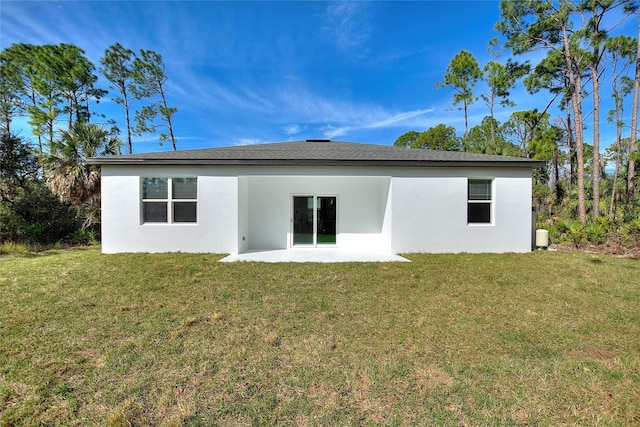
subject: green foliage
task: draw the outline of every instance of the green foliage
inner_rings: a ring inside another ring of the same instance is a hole
[[[481,95],[482,98],[489,107],[492,118],[496,101],[500,106],[507,107],[512,107],[516,104],[509,99],[510,91],[515,85],[517,80],[523,77],[529,71],[530,67],[528,62],[520,64],[508,59],[506,65],[495,61],[489,61],[485,66],[483,70],[485,74],[485,79],[490,91],[489,94],[485,94]]]
[[[93,239],[100,212],[100,187],[99,168],[85,164],[88,157],[119,154],[121,143],[117,137],[118,129],[114,126],[111,132],[89,121],[94,112],[90,110],[91,103],[98,103],[108,92],[95,86],[98,79],[94,64],[88,60],[81,48],[71,44],[37,45],[18,43],[0,51],[0,131],[2,138],[0,145],[0,239],[47,243],[66,238],[74,232],[73,240],[86,241]],[[159,137],[162,142],[170,140],[175,149],[175,139],[170,119],[178,109],[167,105],[163,86],[166,82],[162,57],[153,51],[140,50],[140,59],[130,50],[116,42],[106,50],[101,62],[100,70],[111,83],[116,103],[120,103],[126,110],[129,152],[132,152],[129,110],[133,101],[142,97],[156,97],[150,105],[143,106],[141,110],[150,121],[159,116],[167,123],[168,133],[161,132]],[[19,116],[26,116],[37,142],[38,159],[29,143],[10,134],[12,121]],[[148,122],[146,131],[156,132],[159,126]],[[59,130],[60,123],[68,123],[68,128]],[[62,203],[44,185],[44,181]],[[115,123],[108,118],[107,123]]]
[[[33,134],[39,137],[39,150],[43,152],[42,138],[46,136],[49,143],[54,140],[55,126],[62,114],[67,114],[69,127],[74,120],[87,121],[91,114],[89,107],[90,102],[98,102],[106,92],[95,87],[96,80],[95,67],[86,57],[84,51],[76,46],[68,44],[50,45],[21,44],[15,44],[0,52],[1,79],[6,85],[0,93],[0,111],[5,122],[5,131],[10,131],[10,120],[19,113],[26,112],[29,116],[29,123],[32,127]],[[14,107],[2,102],[15,103]]]
[[[85,161],[87,157],[115,153],[120,141],[96,125],[82,122],[76,122],[71,132],[63,131],[61,139],[52,147],[52,151],[42,158],[48,172],[48,184],[55,189],[64,202],[54,195],[40,178],[38,164],[28,145],[21,139],[4,133],[0,139],[0,215],[0,241],[10,241],[49,244],[66,239],[71,235],[73,241],[86,242],[95,239],[90,230],[80,230],[81,225],[86,228],[98,221],[99,207],[99,170],[95,167],[86,165]]]
[[[61,131],[60,136],[53,144],[49,153],[41,156],[41,161],[47,172],[46,184],[61,200],[70,202],[82,213],[85,219],[83,226],[87,227],[98,221],[100,205],[100,171],[98,167],[93,165],[87,165],[86,160],[91,157],[111,155],[117,154],[121,143],[118,137],[110,133],[102,127],[93,123],[76,122],[70,130]]]
[[[25,180],[37,178],[39,166],[37,159],[32,153],[31,147],[23,139],[8,133],[2,133],[0,136],[0,197],[3,196],[9,197],[9,194],[23,186]]]
[[[156,101],[136,112],[135,117],[137,124],[136,128],[138,132],[150,132],[154,133],[159,129],[165,129],[169,133],[162,132],[159,136],[160,146],[166,142],[170,142],[174,150],[176,150],[176,139],[174,135],[172,121],[173,115],[179,110],[175,107],[170,107],[167,102],[166,97],[166,89],[165,84],[168,79],[165,73],[165,66],[161,55],[151,50],[140,50],[140,56],[134,60],[133,69],[133,74],[134,84],[132,88],[134,95],[139,98],[148,98],[159,97],[159,100]],[[161,123],[153,122],[160,115]]]
[[[407,132],[396,139],[393,146],[416,148],[422,148],[434,150],[455,151],[460,151],[462,147],[460,138],[456,134],[455,128],[441,124],[421,132],[411,131]]]
[[[590,246],[606,245],[614,247],[619,246],[623,248],[634,249],[640,247],[640,218],[625,221],[620,219],[610,219],[606,217],[599,217],[598,219],[589,221],[584,224],[574,219],[544,219],[538,222],[537,227],[547,229],[552,243],[563,245],[571,245],[577,248],[584,248]]]
[[[93,244],[97,243],[95,232],[91,230],[85,229],[81,229],[73,232],[67,239],[71,244],[76,245],[86,245]]]
[[[482,72],[475,57],[468,50],[461,50],[451,61],[447,69],[443,80],[435,85],[438,88],[448,87],[454,89],[454,105],[462,102],[466,105],[473,103],[474,99],[472,91],[476,83],[482,76]]]
[[[111,89],[115,90],[117,95],[112,98],[114,102],[122,106],[125,112],[125,116],[127,135],[127,145],[129,153],[133,153],[132,134],[132,130],[130,118],[130,112],[132,104],[135,98],[133,92],[134,81],[133,81],[135,53],[130,49],[124,48],[121,44],[116,42],[105,50],[104,54],[100,61],[101,64],[100,69],[106,79],[112,83]]]
[[[505,139],[503,128],[497,120],[489,116],[485,116],[482,121],[481,124],[473,127],[464,139],[463,143],[467,151],[477,153],[496,155],[502,155],[518,157],[522,156],[521,150],[516,146]]]
[[[552,211],[553,205],[555,201],[553,191],[548,185],[544,184],[534,184],[532,189],[533,201],[533,206],[536,210],[549,213]]]
[[[20,96],[22,87],[22,81],[14,61],[4,51],[0,53],[0,122],[2,133],[11,134],[11,123],[14,117],[18,116],[24,112],[24,105]]]
[[[587,241],[584,229],[584,225],[578,221],[573,219],[566,219],[558,222],[549,228],[549,233],[551,242],[558,243],[570,243],[578,247],[583,246]]]
[[[26,254],[30,252],[30,247],[23,243],[7,242],[3,242],[5,243],[0,243],[0,255],[17,254]]]
[[[417,140],[421,133],[416,131],[408,131],[398,137],[395,141],[393,145],[397,147],[412,147]]]
[[[76,216],[76,210],[68,203],[62,202],[40,181],[27,181],[22,191],[15,195],[10,202],[2,204],[0,208],[0,222],[2,226],[0,230],[0,240],[22,242],[49,244],[65,239],[80,228],[80,221]]]
[[[629,220],[624,223],[619,227],[618,231],[619,235],[622,240],[622,244],[627,247],[636,247],[640,245],[640,217]]]
[[[476,99],[473,94],[473,89],[478,80],[482,77],[482,72],[476,59],[469,51],[461,50],[451,61],[447,69],[443,80],[436,83],[435,88],[441,88],[448,87],[454,90],[454,94],[453,101],[454,105],[461,103],[463,104],[465,123],[465,135],[468,131],[468,106],[472,104]]]
[[[508,138],[517,146],[519,146],[525,157],[550,161],[553,153],[558,148],[558,142],[563,135],[562,131],[549,123],[549,113],[541,113],[536,110],[526,110],[512,113],[508,121],[504,124],[503,129],[504,134]]]
[[[584,231],[586,235],[586,240],[591,244],[596,245],[600,245],[606,243],[608,239],[608,234],[610,229],[610,225],[605,221],[601,221],[590,221],[586,223],[584,227]]]

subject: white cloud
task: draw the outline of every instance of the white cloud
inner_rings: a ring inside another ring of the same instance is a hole
[[[301,132],[301,128],[299,125],[296,124],[287,126],[283,129],[286,135],[293,135],[297,134]]]
[[[417,122],[413,119],[422,118],[419,123],[425,123],[423,116],[434,111],[433,109],[424,109],[398,113],[386,112],[378,112],[369,120],[361,120],[363,121],[354,120],[355,125],[347,126],[343,126],[325,125],[318,128],[326,138],[332,138],[346,135],[350,132],[359,130],[404,127],[425,128],[428,126],[414,126]],[[363,110],[364,116],[370,116],[369,112]]]
[[[189,99],[207,109],[229,111],[235,109],[256,112],[265,112],[272,111],[275,107],[269,96],[264,94],[264,90],[252,87],[250,83],[240,83],[236,81],[225,84],[203,74],[197,75],[187,68],[181,67],[175,67],[176,78],[171,87],[173,94],[181,99]]]
[[[368,127],[371,128],[392,127],[400,123],[405,123],[410,120],[424,115],[430,113],[435,109],[431,108],[429,109],[422,109],[404,112],[396,113],[388,117],[382,119],[376,122],[370,124]]]
[[[337,137],[343,136],[353,129],[352,127],[337,127],[330,125],[325,125],[327,126],[322,126],[317,129],[322,132],[324,137],[330,139]]]
[[[362,2],[354,2],[340,1],[329,4],[326,8],[324,18],[328,23],[323,28],[324,32],[329,35],[340,49],[351,51],[362,48],[369,39],[372,31],[372,27],[369,23],[365,11],[366,3]]]
[[[240,138],[241,139],[237,139],[231,143],[235,146],[239,146],[254,145],[264,143],[266,142],[260,140],[260,139]]]

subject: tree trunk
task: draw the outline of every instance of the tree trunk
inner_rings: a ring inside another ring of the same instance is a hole
[[[171,119],[171,115],[167,115],[166,120],[172,146],[174,151],[177,151],[176,141],[173,130],[172,125]],[[160,91],[161,97],[165,111],[168,107],[164,91],[162,87],[162,84],[159,84]]]
[[[629,154],[629,159],[627,183],[627,198],[628,202],[632,202],[635,196],[635,162],[634,157],[636,149],[635,145],[637,137],[638,127],[638,104],[640,93],[640,21],[639,19],[638,39],[637,37],[638,45],[636,56],[635,79],[633,97],[631,132]]]
[[[67,102],[68,102],[69,111],[68,128],[69,129],[71,129],[73,124],[73,115],[72,100],[69,98]]]
[[[578,198],[578,220],[582,223],[586,223],[586,209],[585,196],[584,173],[584,138],[582,108],[582,85],[580,73],[575,71],[575,63],[571,55],[569,38],[566,26],[563,26],[562,30],[564,47],[563,51],[566,63],[569,82],[569,89],[574,116],[576,140],[577,174]]]
[[[126,121],[127,133],[127,139],[129,151],[129,155],[133,153],[132,144],[131,131],[130,120],[129,105],[126,90],[125,90],[121,93],[123,93],[125,112]]]
[[[619,173],[621,152],[621,132],[622,130],[619,115],[620,117],[620,112],[617,108],[615,113],[616,117],[616,155],[615,168],[612,185],[611,197],[609,209],[609,219],[615,219],[615,202],[617,183]]]
[[[465,141],[465,151],[467,152],[469,151],[468,146],[468,142],[466,142],[466,137],[467,139],[469,129],[468,128],[468,107],[466,99],[464,102],[464,107],[465,127],[465,131],[464,135]]]
[[[556,145],[553,150],[552,158],[551,185],[553,187],[557,186],[559,181],[559,177],[558,156],[558,149]]]
[[[577,177],[576,168],[576,164],[575,145],[573,137],[573,132],[571,116],[571,108],[567,104],[566,114],[567,112],[567,128],[566,126],[567,134],[567,141],[569,153],[570,171],[570,177],[569,182],[570,186],[576,185],[576,175]]]
[[[593,168],[593,174],[592,178],[593,186],[593,207],[592,214],[595,221],[600,215],[599,209],[600,197],[600,164],[599,141],[600,137],[599,133],[600,129],[600,109],[599,86],[599,77],[597,64],[592,65],[593,93]],[[599,55],[596,49],[595,55]]]

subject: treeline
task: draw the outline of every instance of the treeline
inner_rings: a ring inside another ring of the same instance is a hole
[[[609,34],[628,19],[638,19],[638,3],[632,0],[576,1],[503,0],[500,4],[500,21],[494,26],[501,35],[488,43],[492,50],[512,53],[506,62],[490,61],[482,67],[470,52],[463,50],[452,59],[442,80],[435,87],[454,90],[453,102],[464,114],[465,124],[464,135],[460,138],[453,127],[441,124],[421,132],[411,131],[399,136],[394,145],[527,157],[546,161],[548,166],[534,173],[534,205],[537,209],[539,225],[549,229],[555,242],[570,242],[577,245],[611,243],[627,246],[640,244],[640,199],[638,189],[637,163],[640,159],[638,147],[638,100],[640,93],[640,57],[639,38]],[[510,93],[520,84],[530,93],[548,94],[547,101],[534,110],[515,111],[516,103]],[[486,103],[488,114],[480,124],[468,129],[468,107],[478,100]],[[615,128],[615,139],[603,141],[608,147],[601,154],[601,131],[603,120]],[[496,108],[508,108],[513,111],[506,122],[497,121]],[[536,65],[527,60],[532,52],[545,52],[542,58]],[[552,117],[549,111],[553,105],[564,114]],[[603,100],[601,94],[605,85],[612,97]],[[486,89],[478,95],[476,86],[481,81]],[[585,129],[590,131],[592,139],[585,139]]]
[[[112,134],[121,134],[115,120],[100,110],[100,101],[107,96],[122,108],[125,125],[126,145],[129,153],[133,152],[132,136],[159,132],[160,143],[170,142],[175,151],[177,142],[173,128],[173,117],[178,109],[168,105],[166,97],[166,81],[165,66],[161,55],[151,50],[141,50],[137,53],[116,43],[105,50],[98,68],[88,59],[81,48],[70,44],[48,45],[15,44],[0,52],[0,120],[2,133],[12,134],[12,122],[19,117],[26,117],[32,133],[36,139],[39,152],[45,152],[55,139],[57,129],[64,127],[71,129],[74,122],[96,122],[108,127]],[[97,71],[109,82],[108,88],[97,87],[98,78]]]
[[[121,154],[123,144],[129,153],[133,152],[133,136],[145,133],[159,134],[160,143],[171,143],[173,149],[178,148],[172,121],[177,109],[167,103],[165,66],[161,55],[151,50],[134,51],[116,43],[106,49],[97,68],[79,47],[70,44],[48,45],[14,44],[0,53],[0,240],[47,244],[65,240],[85,241],[94,239],[99,231],[100,211],[100,177],[98,168],[86,164],[87,157]],[[109,117],[99,103],[108,96],[121,108],[126,129],[122,133],[113,117]],[[19,118],[26,119],[34,141],[16,135],[15,124]],[[109,82],[108,88],[98,87],[99,73]],[[121,142],[120,133],[126,134],[126,143]]]

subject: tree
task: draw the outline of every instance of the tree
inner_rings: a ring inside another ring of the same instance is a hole
[[[456,134],[455,128],[441,124],[430,128],[423,132],[410,131],[402,135],[394,142],[394,146],[398,146],[416,148],[421,148],[434,150],[451,151],[461,151],[461,145],[460,139]]]
[[[583,14],[589,15],[587,23],[579,34],[591,48],[591,53],[588,63],[588,67],[591,72],[591,76],[593,103],[593,160],[592,189],[593,207],[592,212],[594,220],[599,217],[600,191],[600,132],[600,88],[601,64],[603,59],[605,43],[608,36],[608,30],[603,28],[603,19],[608,16],[616,9],[624,5],[624,12],[622,19],[634,12],[637,7],[629,0],[606,0],[602,1],[588,0],[582,0],[579,6]],[[618,26],[614,22],[613,26]]]
[[[397,147],[412,147],[413,145],[420,135],[420,132],[414,131],[408,131],[398,137],[395,141],[393,145]]]
[[[523,156],[519,148],[505,139],[502,128],[499,122],[490,116],[485,116],[480,124],[471,128],[466,138],[466,145],[471,153],[475,153],[512,156]]]
[[[48,136],[48,144],[52,143],[60,114],[68,114],[69,128],[74,120],[88,120],[90,115],[89,106],[90,100],[98,100],[105,92],[94,87],[97,78],[94,65],[86,58],[82,49],[69,44],[35,46],[27,44],[15,44],[0,53],[0,77],[2,84],[0,91],[0,110],[3,118],[5,131],[10,131],[10,121],[17,115],[28,114],[33,134],[38,137],[38,147],[40,152],[44,152],[43,137]]]
[[[21,115],[24,111],[24,105],[20,95],[23,90],[21,77],[17,66],[4,52],[0,52],[0,112],[1,132],[5,135],[11,135],[11,123],[14,117]]]
[[[472,104],[475,100],[473,93],[473,88],[478,80],[482,77],[482,72],[479,67],[478,63],[471,53],[465,50],[461,50],[452,60],[447,68],[443,81],[436,83],[435,88],[451,87],[455,92],[453,100],[455,105],[462,103],[464,112],[465,122],[465,137],[468,132],[468,106]]]
[[[512,113],[509,120],[504,124],[504,134],[509,138],[515,146],[518,146],[524,157],[531,158],[531,144],[541,127],[541,122],[546,120],[548,124],[548,113],[541,114],[536,110],[527,110]]]
[[[118,95],[113,100],[124,108],[127,133],[127,145],[130,154],[133,153],[132,138],[132,130],[130,116],[130,111],[135,98],[131,92],[133,83],[135,54],[132,50],[125,48],[117,42],[105,50],[104,55],[100,61],[101,65],[100,70],[103,74],[113,85],[111,88],[117,91]]]
[[[135,116],[138,132],[148,132],[155,133],[158,128],[164,128],[168,133],[161,132],[160,137],[160,145],[168,141],[171,142],[174,151],[177,149],[176,144],[176,140],[173,129],[172,117],[179,110],[174,107],[170,107],[167,102],[165,84],[168,78],[165,73],[165,66],[161,55],[151,50],[140,50],[140,56],[134,60],[133,72],[134,80],[134,85],[132,89],[137,98],[153,97],[159,96],[160,100],[149,105],[136,112]],[[154,120],[159,115],[164,124],[154,124]]]
[[[29,72],[33,73],[31,83],[37,94],[38,102],[34,105],[27,108],[31,111],[32,120],[43,136],[47,136],[48,144],[52,145],[55,135],[55,125],[59,116],[62,112],[60,105],[64,99],[61,86],[58,79],[62,71],[62,64],[58,61],[60,53],[58,46],[52,45],[44,45],[40,46],[34,46],[31,50],[31,57],[27,59],[29,62]]]
[[[76,217],[69,205],[61,202],[45,187],[39,177],[39,167],[37,159],[28,143],[16,136],[6,133],[1,133],[0,141],[0,240],[29,241],[40,243],[50,243],[63,239],[78,228]]]
[[[99,210],[100,182],[100,172],[97,166],[87,165],[86,159],[92,157],[117,154],[121,143],[118,137],[108,132],[99,125],[83,122],[75,122],[70,130],[64,130],[60,132],[60,136],[53,144],[50,152],[42,156],[42,162],[48,172],[47,185],[62,201],[69,202],[78,208],[86,205],[88,213],[84,226],[90,225]]]
[[[522,77],[529,71],[530,67],[528,61],[524,64],[518,64],[509,60],[506,65],[495,61],[490,61],[484,66],[485,79],[489,90],[489,94],[482,94],[481,97],[489,108],[491,119],[495,118],[495,105],[497,101],[502,107],[512,107],[516,105],[509,99],[510,91],[513,87],[518,79]],[[490,142],[495,143],[495,137],[496,129],[494,120],[487,123],[491,125]]]
[[[567,76],[565,58],[560,50],[550,50],[545,57],[533,68],[533,72],[528,75],[524,80],[525,86],[530,93],[536,93],[542,89],[549,91],[553,96],[542,113],[546,113],[556,99],[560,99],[558,107],[566,112],[566,118],[557,118],[558,124],[564,131],[563,133],[566,137],[566,146],[569,152],[569,166],[570,176],[569,183],[572,185],[576,184],[577,172],[577,160],[575,139],[573,133],[571,100],[569,94],[569,84]]]
[[[56,79],[60,90],[64,98],[65,105],[63,109],[64,113],[68,114],[68,124],[70,129],[75,121],[90,121],[91,113],[89,105],[92,100],[98,102],[107,92],[94,86],[98,78],[94,73],[95,69],[94,64],[85,57],[85,52],[77,46],[68,44],[61,44],[56,47],[57,52],[56,56],[57,68],[58,71]]]
[[[582,74],[585,68],[586,54],[579,47],[579,41],[573,36],[571,15],[575,10],[575,5],[569,1],[563,0],[546,2],[542,3],[537,0],[502,0],[500,4],[501,21],[496,24],[496,29],[501,32],[506,39],[504,45],[511,50],[514,55],[520,55],[540,49],[560,52],[565,64],[564,68],[568,84],[567,93],[573,113],[575,132],[577,167],[578,218],[581,223],[586,222],[586,213],[584,175],[584,131],[582,105],[583,88],[582,79]]]
[[[44,152],[42,138],[46,120],[46,114],[40,107],[42,99],[38,87],[38,78],[46,78],[39,73],[42,67],[37,65],[38,58],[44,58],[36,54],[40,47],[22,43],[12,45],[0,53],[0,60],[3,64],[3,81],[10,84],[2,89],[12,92],[7,93],[8,100],[17,101],[16,97],[21,99],[19,111],[27,113],[30,118],[29,123],[32,128],[32,132],[37,138],[39,151]],[[11,114],[5,114],[5,120],[12,118]],[[10,106],[4,105],[3,110],[9,110]]]
[[[49,244],[63,240],[79,229],[79,223],[75,209],[68,203],[60,201],[44,184],[41,180],[28,180],[23,190],[13,199],[11,204],[5,208],[0,207],[0,223],[2,223],[2,230],[0,230],[0,239],[4,240],[21,241],[44,244]]]
[[[0,136],[0,198],[3,202],[10,203],[14,194],[21,189],[25,187],[27,181],[37,179],[38,175],[39,165],[37,159],[32,153],[31,147],[22,139],[8,133],[2,133]]]
[[[634,82],[625,75],[635,58],[636,54],[636,42],[633,38],[625,36],[619,36],[607,39],[605,47],[605,56],[610,65],[612,96],[614,103],[614,109],[609,112],[608,120],[615,123],[616,129],[615,154],[614,158],[615,166],[612,184],[612,191],[609,208],[609,217],[613,218],[615,213],[616,193],[618,186],[618,181],[622,156],[622,140],[624,108],[624,99],[632,90]]]
[[[638,36],[636,40],[637,44],[636,51],[635,72],[632,108],[631,137],[630,138],[629,159],[627,183],[627,200],[631,203],[634,199],[636,190],[635,187],[635,166],[636,144],[638,129],[638,112],[640,93],[640,19],[639,21]]]

